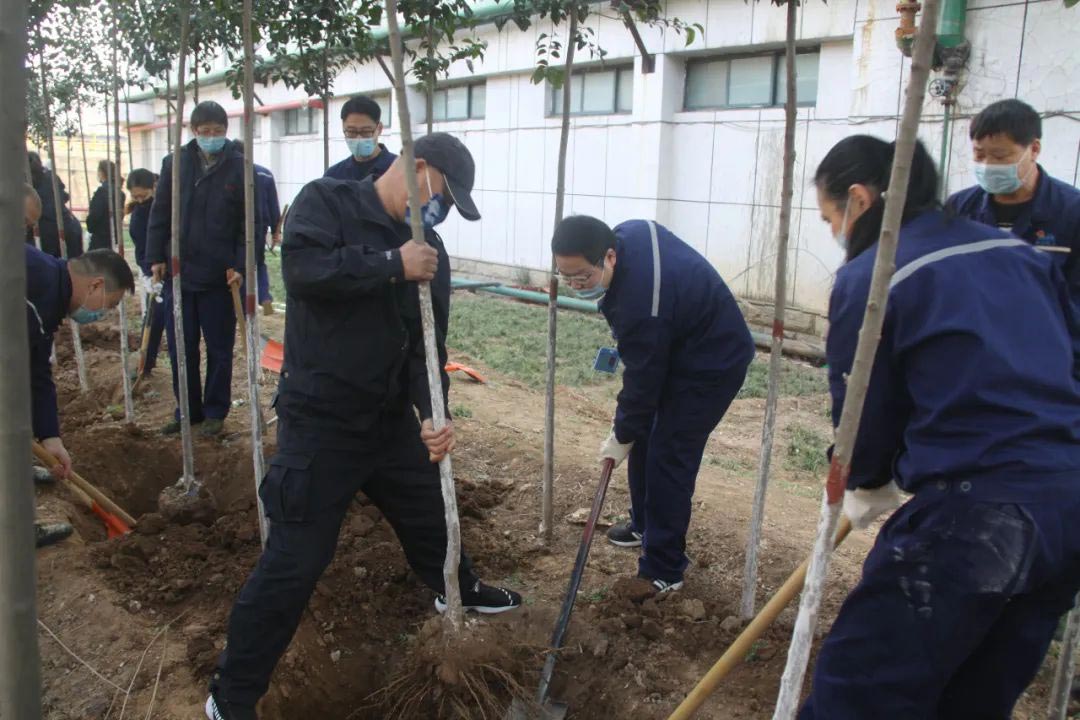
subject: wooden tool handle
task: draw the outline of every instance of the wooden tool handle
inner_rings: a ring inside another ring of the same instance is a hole
[[[232,284],[231,289],[233,300],[234,310],[241,336],[241,341],[245,359],[247,356],[247,328],[246,317],[240,295],[239,287]]]
[[[72,471],[66,483],[76,494],[86,498],[87,503],[90,507],[95,499],[103,509],[117,516],[129,526],[137,525],[135,519],[122,508],[109,498],[95,486],[90,483],[77,473]],[[51,468],[60,464],[50,452],[36,441],[32,445],[34,455],[42,462]]]

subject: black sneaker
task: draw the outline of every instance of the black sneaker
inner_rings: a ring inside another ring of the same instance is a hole
[[[57,543],[67,538],[73,534],[73,527],[67,523],[34,523],[36,547],[39,548]]]
[[[643,535],[633,530],[632,522],[628,521],[623,523],[613,526],[607,531],[606,535],[609,541],[616,546],[628,548],[641,547]]]
[[[473,587],[462,591],[462,601],[465,610],[485,614],[497,614],[518,608],[521,604],[523,598],[517,593],[507,589],[487,585],[478,580]],[[443,614],[447,608],[445,597],[438,594],[435,600],[436,611]]]
[[[215,437],[221,434],[223,430],[224,421],[222,419],[212,418],[208,418],[201,424],[200,433],[203,437]]]
[[[238,706],[232,703],[224,702],[218,702],[211,694],[207,699],[205,706],[205,713],[208,720],[257,720],[257,716],[253,707]]]
[[[670,582],[658,579],[653,579],[639,573],[637,578],[648,581],[653,587],[658,595],[676,591],[681,589],[684,585],[684,581]]]

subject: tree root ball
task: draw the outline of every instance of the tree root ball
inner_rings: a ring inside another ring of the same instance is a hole
[[[520,632],[509,632],[506,624],[468,618],[459,635],[451,635],[442,617],[430,618],[421,628],[402,674],[369,698],[370,702],[381,709],[380,717],[390,720],[422,717],[443,720],[478,720],[482,718],[503,718],[512,705],[532,707],[534,690],[526,689],[525,682],[532,688],[543,660],[542,640],[531,646]]]
[[[160,494],[158,500],[158,509],[160,514],[168,523],[178,525],[189,525],[197,523],[210,527],[217,518],[217,508],[216,501],[208,490],[203,486],[199,485],[196,492],[189,494],[184,490],[182,481],[175,485],[165,488]]]

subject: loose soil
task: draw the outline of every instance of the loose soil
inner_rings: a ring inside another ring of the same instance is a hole
[[[124,424],[114,396],[120,380],[118,333],[112,328],[91,326],[82,333],[92,388],[80,394],[67,329],[58,332],[56,373],[64,436],[78,470],[141,520],[135,534],[107,541],[101,524],[60,487],[37,489],[39,519],[68,518],[77,528],[73,539],[38,552],[38,617],[93,673],[44,630],[40,634],[46,719],[153,718],[183,720],[201,719],[207,678],[224,643],[231,602],[260,555],[242,354],[237,351],[233,397],[237,402],[221,439],[195,441],[196,473],[216,504],[216,515],[184,525],[167,522],[157,511],[158,495],[181,477],[179,440],[157,434],[174,409],[165,353],[153,377],[138,388],[135,423]],[[741,630],[736,616],[764,402],[738,399],[710,442],[698,482],[688,548],[692,561],[685,589],[664,599],[645,599],[630,578],[636,570],[636,553],[595,542],[551,695],[569,703],[572,718],[665,718]],[[608,429],[613,403],[603,391],[561,388],[557,395],[556,536],[550,549],[538,546],[543,414],[543,394],[497,375],[478,360],[450,350],[454,359],[477,367],[491,380],[485,386],[455,377],[452,406],[469,408],[456,422],[460,446],[454,457],[465,546],[485,579],[512,587],[527,598],[522,611],[470,622],[470,638],[500,647],[476,656],[508,673],[530,693],[534,687],[580,539],[581,527],[566,519],[591,503],[598,476],[596,449]],[[391,717],[434,717],[432,703],[399,711],[418,667],[435,668],[432,595],[410,571],[389,526],[361,496],[346,520],[335,559],[318,586],[304,619],[260,707],[261,718],[294,720]],[[759,604],[769,597],[810,549],[818,510],[817,479],[787,469],[778,441],[762,546]],[[698,715],[703,718],[770,718],[794,618],[789,608]],[[824,629],[855,580],[873,535],[858,532],[836,554],[822,618]],[[829,435],[823,396],[781,399],[778,439],[797,424]],[[1017,718],[1043,717],[1048,675],[1046,667],[1018,707]],[[624,514],[629,502],[624,470],[613,479],[605,511],[609,522]],[[281,338],[283,317],[261,319],[264,333]],[[506,701],[505,684],[489,676],[490,686]],[[275,379],[269,377],[261,392],[267,407]],[[272,430],[264,453],[274,452]]]

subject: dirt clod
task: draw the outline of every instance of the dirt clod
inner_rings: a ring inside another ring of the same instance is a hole
[[[201,486],[196,494],[189,494],[179,483],[163,490],[159,497],[158,505],[160,514],[167,522],[179,525],[189,525],[197,523],[207,526],[212,526],[217,516],[217,507],[213,497],[205,486]]]

